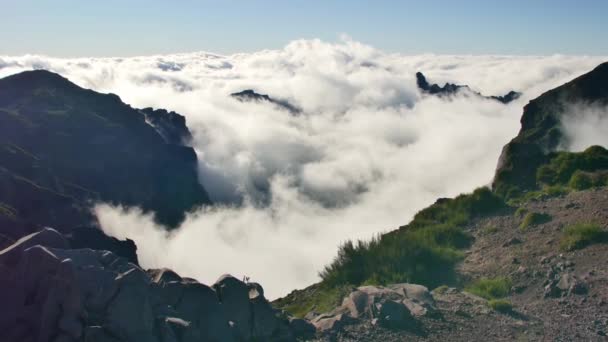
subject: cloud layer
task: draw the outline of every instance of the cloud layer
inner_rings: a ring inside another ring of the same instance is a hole
[[[556,56],[547,57],[402,55],[389,54],[350,40],[335,44],[312,40],[291,42],[284,49],[226,56],[202,53],[126,58],[56,59],[38,56],[0,57],[0,77],[26,69],[43,68],[56,71],[84,87],[119,94],[124,101],[136,107],[162,107],[184,114],[194,135],[193,144],[199,154],[201,180],[215,201],[224,205],[190,214],[184,225],[170,234],[133,208],[117,208],[99,204],[96,210],[106,232],[121,238],[130,237],[137,242],[140,259],[145,267],[170,267],[183,274],[209,283],[225,272],[261,282],[272,298],[317,281],[317,272],[334,257],[338,243],[350,238],[366,238],[406,223],[414,213],[439,197],[452,196],[490,183],[501,147],[517,134],[522,107],[529,100],[595,67],[603,58]],[[422,71],[433,83],[453,82],[470,86],[483,94],[503,94],[512,89],[523,92],[522,98],[507,105],[474,97],[439,98],[423,96],[416,88],[415,71]],[[303,108],[301,115],[292,115],[269,104],[240,102],[228,95],[245,89],[252,89]]]

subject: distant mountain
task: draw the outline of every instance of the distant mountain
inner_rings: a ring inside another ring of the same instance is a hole
[[[148,212],[153,212],[160,223],[174,227],[183,219],[185,212],[198,206],[211,203],[205,190],[198,182],[197,169],[197,157],[193,149],[180,143],[190,137],[184,118],[176,113],[151,109],[137,110],[123,103],[116,95],[99,93],[79,87],[59,75],[43,70],[36,70],[13,75],[0,80],[0,209],[1,219],[23,222],[23,226],[46,225],[65,231],[93,221],[89,206],[96,201],[139,207]]]
[[[164,109],[154,109],[149,107],[140,110],[146,119],[146,122],[155,128],[158,133],[162,136],[167,144],[182,145],[188,145],[192,139],[191,133],[186,125],[185,117],[173,111],[168,111]]]
[[[273,98],[268,95],[256,93],[254,90],[248,89],[236,93],[232,93],[231,96],[243,102],[250,102],[248,101],[256,102],[269,103],[275,105],[281,109],[286,110],[292,114],[297,114],[301,113],[301,109],[294,106],[288,102],[283,100],[277,100]]]
[[[521,96],[521,93],[512,91],[502,96],[484,96],[477,92],[472,91],[467,85],[460,85],[449,83],[447,83],[442,87],[437,84],[429,84],[425,76],[420,72],[416,72],[417,86],[424,92],[432,95],[443,96],[448,96],[456,94],[460,92],[468,92],[483,98],[495,100],[505,104],[507,104],[515,100]]]
[[[526,105],[521,120],[521,128],[517,136],[503,148],[498,164],[493,184],[493,188],[498,192],[505,195],[510,191],[522,191],[536,188],[536,181],[535,174],[540,165],[548,162],[552,158],[551,154],[565,138],[561,124],[563,116],[568,114],[566,107],[573,104],[583,104],[604,106],[608,104],[608,63],[603,63],[590,72],[543,94]]]

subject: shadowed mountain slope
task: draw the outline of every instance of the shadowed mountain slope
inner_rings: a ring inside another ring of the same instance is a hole
[[[206,192],[197,179],[197,156],[192,148],[175,144],[178,134],[189,134],[180,115],[156,111],[144,110],[152,124],[148,124],[144,115],[139,111],[123,103],[116,95],[99,93],[79,87],[59,75],[44,70],[36,70],[13,75],[0,80],[0,184],[3,191],[0,193],[1,215],[8,219],[56,227],[63,230],[92,221],[89,211],[92,202],[100,201],[121,205],[141,207],[145,211],[154,212],[158,222],[174,227],[184,218],[185,211],[210,202]],[[172,121],[177,121],[182,126],[172,126]]]

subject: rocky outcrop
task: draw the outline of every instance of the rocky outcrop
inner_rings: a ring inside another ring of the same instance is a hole
[[[156,129],[157,132],[162,136],[166,143],[177,145],[188,145],[192,139],[192,135],[186,125],[185,117],[173,111],[168,111],[164,109],[154,109],[149,107],[139,110],[144,115],[146,122]]]
[[[133,263],[108,251],[72,248],[62,234],[52,229],[46,229],[24,237],[0,252],[0,299],[4,305],[0,315],[0,341],[145,341],[149,342],[242,341],[295,341],[296,337],[310,336],[310,325],[303,321],[288,318],[270,306],[259,284],[243,282],[229,275],[223,276],[211,287],[180,276],[169,270],[151,270],[146,272]]]
[[[207,193],[198,182],[196,154],[192,148],[177,144],[190,137],[182,117],[172,112],[147,109],[139,111],[123,103],[116,95],[99,93],[79,87],[59,75],[43,70],[36,70],[13,75],[0,80],[0,188],[0,206],[10,209],[0,211],[0,216],[12,216],[12,220],[52,226],[66,232],[76,226],[89,224],[95,220],[90,214],[90,204],[96,201],[140,207],[154,213],[158,222],[175,227],[184,217],[184,213],[193,208],[210,203]]]
[[[437,311],[433,297],[426,287],[415,284],[394,284],[387,287],[367,286],[359,287],[344,298],[342,305],[328,313],[318,315],[312,319],[312,323],[321,334],[334,334],[350,324],[357,324],[362,321],[368,321],[373,325],[377,324],[383,327],[391,329],[417,329],[417,318],[434,315]]]
[[[511,91],[502,96],[484,96],[477,92],[472,91],[467,85],[460,85],[449,83],[447,83],[442,87],[437,84],[430,84],[421,72],[417,72],[416,75],[417,85],[419,89],[428,94],[440,96],[450,96],[459,93],[467,93],[484,98],[495,100],[504,104],[507,104],[517,99],[521,96],[521,93],[515,91]]]
[[[231,94],[231,97],[235,98],[240,101],[245,102],[256,102],[269,103],[274,105],[279,108],[287,111],[292,114],[297,114],[301,113],[301,109],[298,108],[286,101],[282,100],[278,100],[271,97],[267,95],[256,93],[254,90],[249,89],[239,92]]]
[[[603,63],[590,72],[544,94],[526,104],[521,120],[521,128],[517,136],[503,148],[498,164],[493,183],[493,189],[500,193],[506,194],[510,189],[523,190],[533,189],[536,185],[535,173],[539,166],[547,162],[549,153],[556,150],[561,143],[567,145],[561,123],[564,115],[580,115],[567,110],[568,106],[580,104],[603,106],[608,105],[608,63]]]

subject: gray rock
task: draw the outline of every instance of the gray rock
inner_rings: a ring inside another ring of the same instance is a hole
[[[228,320],[234,322],[236,330],[241,338],[246,339],[252,333],[252,314],[249,299],[249,289],[245,283],[227,274],[220,277],[213,286],[221,303]]]
[[[292,332],[296,338],[305,339],[305,340],[312,339],[315,335],[316,329],[314,325],[305,319],[291,318],[289,321],[289,327]]]
[[[413,319],[411,314],[407,307],[401,302],[390,300],[386,300],[376,304],[376,307],[378,311],[378,317],[380,325],[388,328],[395,329],[401,329],[405,328],[409,326],[413,323]]]
[[[335,332],[341,329],[346,325],[353,322],[353,318],[345,314],[339,313],[341,314],[325,314],[318,316],[315,320],[311,322],[314,325],[318,332],[324,333],[331,332]]]

